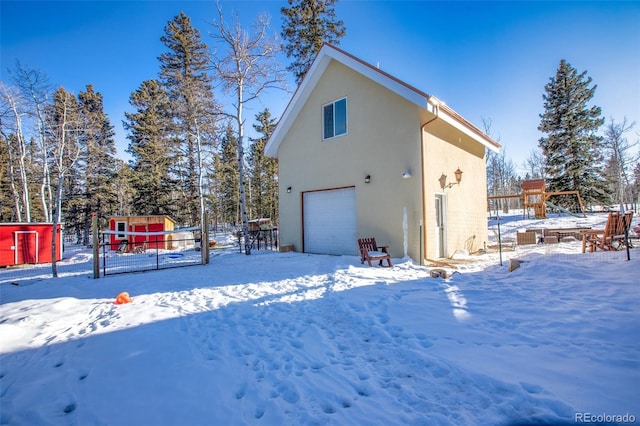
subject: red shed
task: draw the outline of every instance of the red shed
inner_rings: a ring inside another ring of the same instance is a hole
[[[53,223],[0,223],[0,267],[14,265],[44,263],[49,263],[52,261],[51,250]],[[60,224],[57,225],[57,260],[61,260],[63,248],[62,243],[62,228]]]
[[[155,215],[150,216],[115,216],[110,218],[109,223],[109,227],[110,231],[145,232],[173,231],[175,226],[175,222],[171,217],[163,215]],[[110,234],[110,241],[111,249],[116,250],[121,241],[128,240],[131,248],[142,245],[146,242],[148,248],[169,248],[170,244],[170,238],[161,236],[157,239],[165,241],[156,245],[155,240],[155,236],[131,235],[126,235]]]

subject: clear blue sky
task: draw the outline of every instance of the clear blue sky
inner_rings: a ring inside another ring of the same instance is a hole
[[[565,59],[580,72],[586,71],[598,87],[592,103],[601,107],[605,118],[619,121],[625,118],[638,123],[628,139],[637,140],[640,134],[640,1],[562,2],[551,1],[529,2],[501,1],[490,2],[434,1],[361,1],[339,0],[336,6],[337,16],[344,21],[347,31],[339,47],[429,94],[436,96],[481,129],[483,117],[492,121],[491,134],[503,144],[509,158],[519,167],[532,149],[537,149],[539,115],[543,110],[542,95],[550,77],[554,76],[560,60]],[[125,111],[130,111],[129,96],[144,80],[157,77],[159,66],[157,57],[166,50],[160,41],[165,25],[183,10],[209,45],[213,45],[210,23],[217,17],[214,1],[2,1],[0,5],[1,25],[0,75],[3,82],[11,83],[7,71],[18,59],[22,65],[40,70],[49,76],[51,82],[77,94],[90,84],[103,95],[105,110],[116,129],[118,150],[122,157],[128,142],[121,125]],[[228,22],[236,13],[247,28],[262,11],[271,15],[271,31],[278,35],[281,29],[280,8],[288,3],[281,1],[221,1]],[[281,94],[265,99],[264,105],[256,105],[249,118],[266,105],[276,118],[282,114],[290,95]]]

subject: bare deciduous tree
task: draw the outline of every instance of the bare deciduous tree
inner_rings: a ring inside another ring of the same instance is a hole
[[[497,153],[487,149],[486,162],[488,193],[493,196],[503,196],[515,194],[517,191],[514,184],[517,180],[513,163],[506,155],[506,150],[504,149]],[[494,204],[496,209],[496,215],[498,215],[497,209],[502,208],[507,212],[510,205],[508,198],[498,198]],[[492,124],[492,119],[482,117],[482,123],[486,134],[492,136],[491,128]],[[500,136],[494,139],[500,141]]]
[[[19,221],[25,220],[27,222],[31,222],[30,199],[26,162],[27,154],[27,148],[23,128],[23,117],[26,113],[26,111],[22,97],[20,93],[16,88],[7,86],[0,81],[0,94],[2,97],[2,116],[8,118],[1,121],[10,133],[8,133],[3,129],[4,137],[9,145],[9,152],[13,151],[16,155],[16,159],[21,189],[21,197],[22,209],[17,202],[16,208]],[[14,186],[14,196],[18,188]],[[15,142],[15,147],[10,146],[12,142]]]
[[[542,178],[544,175],[544,163],[545,159],[542,153],[539,149],[532,149],[529,153],[528,157],[525,159],[524,166],[527,171],[528,177],[533,178]]]
[[[221,50],[214,54],[213,68],[225,92],[234,92],[235,98],[231,106],[231,111],[224,114],[234,119],[238,138],[238,161],[240,198],[243,234],[245,242],[245,254],[251,254],[251,245],[249,236],[245,189],[244,138],[244,124],[243,111],[246,104],[259,98],[262,93],[269,89],[274,88],[280,89],[284,87],[284,77],[276,58],[280,48],[279,43],[267,35],[267,30],[269,26],[269,19],[265,14],[258,17],[254,30],[251,34],[243,29],[237,17],[230,27],[224,21],[221,6],[218,5],[218,21],[211,23],[216,31],[211,35],[221,46]]]
[[[30,114],[35,122],[36,131],[39,148],[41,176],[40,191],[40,201],[45,223],[51,221],[51,205],[53,196],[51,186],[51,181],[47,158],[48,150],[46,135],[46,123],[44,113],[47,103],[51,95],[52,90],[47,76],[42,72],[24,67],[18,62],[13,73],[13,78],[17,86],[26,100],[30,103]]]
[[[57,237],[57,226],[61,221],[63,187],[65,176],[73,167],[78,159],[81,152],[80,146],[75,143],[75,135],[80,131],[77,113],[77,101],[74,95],[61,88],[56,91],[54,98],[54,103],[51,109],[50,116],[51,123],[50,127],[51,131],[49,135],[51,139],[52,152],[51,161],[56,180],[55,191],[55,202],[52,221],[52,277],[57,277],[56,255],[58,248],[56,243]]]
[[[605,128],[604,142],[606,147],[610,152],[609,171],[609,180],[615,188],[617,194],[614,198],[618,203],[623,204],[628,197],[625,196],[626,188],[630,188],[632,184],[629,173],[629,168],[638,161],[638,154],[632,151],[640,142],[636,141],[631,144],[624,135],[635,127],[635,122],[629,123],[625,117],[620,123],[616,123],[612,117],[609,124]]]

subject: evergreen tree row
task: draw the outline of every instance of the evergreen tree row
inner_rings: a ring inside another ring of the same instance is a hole
[[[158,57],[159,70],[157,78],[144,81],[130,96],[131,111],[126,113],[123,122],[129,144],[127,150],[132,159],[126,163],[116,157],[114,128],[104,111],[102,95],[90,85],[76,96],[62,88],[53,89],[44,74],[16,65],[11,86],[0,82],[2,106],[0,120],[0,222],[65,222],[66,235],[83,244],[90,243],[91,217],[96,214],[102,229],[106,228],[108,217],[116,215],[170,215],[182,226],[199,224],[205,211],[209,213],[211,223],[239,225],[242,211],[250,218],[270,217],[277,223],[277,161],[264,156],[264,147],[277,122],[267,107],[255,115],[255,138],[249,138],[246,159],[242,140],[244,120],[241,114],[244,103],[258,98],[262,88],[279,86],[282,81],[259,81],[264,74],[278,75],[277,69],[267,61],[285,47],[263,40],[264,30],[255,38],[248,38],[240,25],[228,28],[223,25],[222,12],[219,8],[220,21],[215,27],[218,41],[226,42],[231,53],[226,57],[232,64],[247,60],[254,69],[237,69],[240,75],[215,73],[225,67],[223,62],[218,63],[187,16],[182,12],[166,24],[161,40],[167,50]],[[284,16],[304,16],[309,6],[318,12],[303,21],[319,30],[311,34],[289,29],[296,25],[288,21],[283,29],[288,47],[288,56],[297,61],[304,57],[306,65],[296,65],[295,76],[302,76],[324,41],[337,42],[345,33],[341,22],[334,21],[333,0],[292,0],[281,10]],[[214,94],[214,85],[231,89],[235,86],[234,101],[228,102],[237,106],[239,113],[228,113]],[[301,45],[317,47],[300,49]],[[242,45],[246,39],[253,44]]]
[[[131,159],[127,164],[115,157],[114,127],[104,112],[102,95],[90,84],[76,96],[62,88],[53,89],[44,74],[16,65],[11,86],[0,82],[0,222],[64,221],[67,235],[82,243],[89,243],[91,216],[96,213],[103,229],[110,215],[170,215],[182,226],[199,224],[206,210],[212,224],[242,225],[247,219],[269,217],[278,223],[277,161],[264,157],[264,147],[278,120],[265,108],[253,117],[256,137],[245,140],[243,110],[245,103],[258,99],[263,88],[282,86],[283,80],[265,78],[279,75],[279,68],[269,60],[283,50],[292,61],[287,68],[300,83],[324,41],[337,45],[346,32],[342,21],[336,19],[333,0],[288,0],[289,7],[282,7],[284,46],[263,38],[268,22],[258,19],[259,33],[249,37],[239,24],[227,28],[219,8],[219,22],[213,24],[217,52],[225,53],[216,57],[183,12],[167,23],[161,40],[166,49],[158,58],[158,77],[143,82],[128,98],[132,109],[124,115],[124,124]],[[601,133],[604,121],[600,107],[589,105],[597,88],[585,72],[579,73],[564,59],[544,90],[539,130],[545,135],[539,140],[539,151],[533,151],[526,162],[527,174],[519,177],[505,151],[487,155],[488,195],[518,194],[522,179],[545,177],[549,191],[579,191],[590,207],[639,199],[640,164],[633,152],[637,143],[629,143],[625,136],[636,124],[612,120]],[[216,97],[214,87],[223,87],[232,100]],[[574,198],[559,199],[558,204],[573,208]],[[485,122],[485,131],[490,134],[490,122]]]

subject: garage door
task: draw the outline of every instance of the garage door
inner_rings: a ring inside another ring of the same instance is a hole
[[[355,188],[346,188],[344,189],[311,192],[303,193],[303,203],[304,213],[303,217],[304,227],[304,251],[310,253],[344,255],[357,255],[356,228],[355,199]]]

